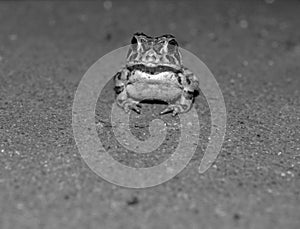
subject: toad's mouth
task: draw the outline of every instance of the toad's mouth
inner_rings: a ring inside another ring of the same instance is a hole
[[[135,79],[133,82],[129,83],[130,84],[128,85],[133,84],[136,86],[140,85],[144,85],[148,87],[165,87],[166,89],[175,87],[176,88],[181,88],[181,86],[178,82],[177,78],[166,78],[163,76],[158,76],[157,74],[157,77],[153,78],[140,77]]]
[[[160,79],[144,79],[139,81],[138,80],[134,83],[139,84],[139,83],[141,84],[156,85],[173,85],[173,84],[177,85],[171,81],[168,81]]]
[[[136,64],[127,67],[129,71],[137,70],[150,74],[156,74],[164,72],[173,72],[177,74],[182,72],[178,69],[170,66],[162,65],[149,66],[142,64]]]

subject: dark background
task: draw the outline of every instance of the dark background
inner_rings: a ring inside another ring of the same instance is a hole
[[[90,1],[62,1],[0,2],[0,228],[143,228],[298,228],[300,224],[300,174],[299,105],[300,71],[300,2],[279,0],[231,1],[135,1],[94,2]],[[167,33],[173,33],[181,46],[197,55],[212,71],[223,93],[228,113],[227,133],[223,147],[214,165],[204,174],[200,175],[197,171],[201,158],[196,156],[184,171],[165,184],[145,190],[133,190],[118,187],[105,181],[92,172],[81,158],[74,140],[71,126],[73,97],[82,76],[95,61],[108,52],[128,44],[133,33],[138,31],[155,36]]]

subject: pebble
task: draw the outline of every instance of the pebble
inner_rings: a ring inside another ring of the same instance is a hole
[[[281,22],[279,25],[280,30],[285,30],[288,26],[288,24],[284,22]]]
[[[17,40],[18,36],[15,34],[10,34],[9,37],[10,40],[13,41]]]
[[[272,47],[274,48],[278,48],[279,47],[279,43],[277,41],[273,41],[271,44]]]
[[[190,32],[191,36],[197,36],[198,32],[198,29],[196,28],[190,28]]]
[[[99,128],[103,128],[104,125],[100,122],[98,122],[97,124],[96,122],[96,127]]]
[[[17,203],[17,208],[20,210],[24,208],[24,207],[23,203]]]
[[[166,7],[166,10],[170,12],[174,11],[176,6],[172,4],[168,4]]]
[[[49,19],[48,23],[50,26],[54,26],[56,23],[57,22],[53,19]]]
[[[208,34],[208,37],[212,40],[216,38],[216,35],[215,34],[211,32],[211,33]]]
[[[231,91],[229,92],[231,96],[236,97],[236,95],[235,91]]]
[[[79,20],[82,22],[84,22],[88,20],[88,19],[87,15],[83,14],[82,14],[80,15],[79,16]]]
[[[294,177],[294,173],[290,172],[292,171],[287,171],[287,174],[291,176],[292,177]]]
[[[269,34],[269,33],[266,29],[262,29],[261,32],[260,32],[263,37],[267,37]]]
[[[248,66],[248,64],[249,64],[247,60],[244,60],[243,63],[244,66]]]
[[[226,212],[224,211],[219,207],[218,207],[216,208],[215,209],[215,213],[217,216],[224,217],[226,216]]]
[[[112,7],[112,1],[106,0],[108,1],[105,1],[103,2],[103,6],[105,10],[110,10]]]
[[[297,45],[294,49],[294,53],[297,55],[300,55],[300,45]]]
[[[248,28],[248,22],[247,21],[243,19],[243,20],[240,21],[239,24],[242,29],[244,29]]]
[[[269,66],[273,66],[274,65],[274,61],[273,60],[269,60],[268,63]]]
[[[272,4],[276,1],[274,0],[265,0],[265,3],[268,4]]]
[[[176,28],[176,24],[173,22],[169,24],[169,29],[171,30],[175,30]]]

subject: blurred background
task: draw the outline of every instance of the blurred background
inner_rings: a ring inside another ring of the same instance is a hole
[[[298,228],[300,224],[299,176],[300,152],[299,136],[300,40],[300,1],[264,0],[242,1],[236,0],[138,1],[107,0],[103,1],[0,1],[0,228],[131,228]],[[228,115],[227,132],[223,148],[215,164],[204,174],[198,174],[197,169],[201,159],[198,154],[186,169],[172,180],[160,186],[143,190],[124,189],[108,183],[92,172],[80,157],[72,133],[71,121],[73,97],[80,79],[89,67],[104,54],[129,43],[134,32],[143,32],[153,37],[168,33],[175,35],[180,46],[195,54],[209,67],[219,84],[225,99]]]

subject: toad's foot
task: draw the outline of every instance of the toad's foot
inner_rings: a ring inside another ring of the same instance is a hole
[[[169,106],[161,112],[160,111],[160,115],[162,115],[168,113],[172,111],[172,116],[176,116],[178,114],[187,112],[189,110],[191,106],[189,106],[185,104],[184,105],[182,104],[169,104],[171,105],[167,105]]]
[[[129,98],[121,104],[119,105],[124,109],[126,113],[129,113],[130,110],[133,110],[139,114],[141,113],[141,109],[139,108],[143,107],[139,104],[139,102]]]
[[[172,116],[176,116],[179,113],[183,113],[181,112],[185,109],[181,106],[183,105],[175,104],[170,104],[172,105],[168,105],[168,107],[161,112],[160,111],[160,115],[162,115],[170,112],[171,110],[172,112]]]
[[[172,104],[168,105],[168,107],[161,112],[159,113],[162,115],[170,112],[171,110],[172,112],[172,116],[175,116],[180,113],[185,113],[189,111],[191,109],[193,100],[192,101],[192,97],[187,96],[187,93],[183,93],[183,94],[180,99],[176,104]]]

